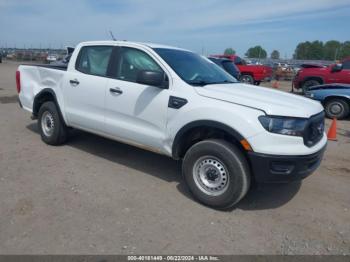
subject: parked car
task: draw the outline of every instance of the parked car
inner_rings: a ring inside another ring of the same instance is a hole
[[[224,69],[224,70],[237,79],[240,79],[240,72],[237,66],[230,60],[226,58],[223,58],[209,57],[210,60]]]
[[[306,91],[305,96],[310,98],[321,102],[325,109],[326,115],[327,117],[332,118],[343,119],[349,116],[350,110],[349,111],[350,105],[350,84],[327,84],[325,85],[315,86],[310,88]]]
[[[46,59],[48,62],[52,62],[57,61],[57,55],[51,55],[53,54],[49,55],[48,55]]]
[[[71,57],[74,50],[74,48],[72,47],[67,47],[67,53],[65,57],[61,60],[57,61],[53,61],[49,63],[52,65],[53,65],[61,67],[67,67]]]
[[[262,65],[256,65],[252,64],[248,65],[245,60],[235,55],[213,55],[210,57],[224,58],[231,59],[229,60],[233,61],[240,71],[241,75],[240,79],[239,80],[244,83],[246,83],[258,85],[263,81],[270,81],[272,78],[272,68],[268,66]]]
[[[17,90],[21,107],[31,113],[33,119],[38,119],[38,128],[42,140],[49,145],[60,145],[68,139],[68,128],[80,129],[162,154],[178,160],[182,159],[182,170],[184,178],[190,190],[198,201],[207,205],[218,208],[226,208],[237,204],[246,194],[252,181],[261,182],[285,182],[302,179],[311,174],[320,165],[327,141],[324,131],[324,111],[320,103],[303,97],[241,83],[204,57],[186,50],[155,44],[146,44],[121,41],[81,42],[74,51],[66,69],[47,65],[20,65],[16,74]]]
[[[2,53],[0,51],[0,63],[2,63]]]
[[[295,77],[293,81],[294,88],[298,89],[302,89],[304,93],[311,87],[320,85],[324,84],[341,83],[346,84],[350,84],[350,57],[343,60],[341,64],[334,64],[329,66],[315,65],[302,65],[302,69],[299,70]]]

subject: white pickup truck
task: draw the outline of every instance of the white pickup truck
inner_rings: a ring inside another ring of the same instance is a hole
[[[225,208],[235,205],[246,195],[252,181],[261,182],[285,182],[303,179],[314,171],[320,164],[327,142],[324,130],[324,112],[320,103],[299,96],[265,88],[240,83],[218,66],[206,58],[189,51],[168,46],[122,41],[83,42],[76,47],[67,66],[46,66],[20,65],[16,74],[17,90],[19,94],[20,106],[31,113],[33,120],[37,118],[42,140],[47,144],[56,145],[64,143],[68,135],[68,128],[76,128],[162,154],[183,161],[183,176],[194,197],[202,203],[217,208]]]

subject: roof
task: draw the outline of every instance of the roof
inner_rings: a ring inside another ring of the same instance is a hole
[[[105,41],[91,41],[79,43],[82,45],[131,45],[148,47],[153,48],[158,48],[173,49],[177,50],[190,51],[188,50],[176,47],[165,45],[153,43],[136,42],[126,41],[118,41],[109,40]]]

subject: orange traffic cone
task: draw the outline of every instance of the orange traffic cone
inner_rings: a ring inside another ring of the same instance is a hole
[[[279,81],[275,80],[272,84],[272,87],[278,89],[279,87]]]
[[[336,124],[336,118],[333,118],[330,128],[327,135],[328,140],[335,141],[337,141],[336,134],[337,136],[336,129],[337,129]]]

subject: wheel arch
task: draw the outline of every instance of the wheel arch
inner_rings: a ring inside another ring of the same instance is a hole
[[[205,139],[212,138],[222,138],[231,142],[238,145],[239,148],[243,150],[243,148],[240,142],[244,137],[237,131],[231,127],[223,123],[212,120],[200,120],[191,122],[182,127],[176,134],[172,147],[172,157],[175,159],[181,159],[189,148],[194,144]]]
[[[321,76],[307,76],[309,77],[305,77],[303,80],[301,85],[304,85],[305,82],[311,80],[315,80],[320,82],[320,84],[324,84],[324,82],[325,82],[323,77]]]
[[[34,98],[33,105],[33,117],[34,119],[38,117],[39,110],[43,103],[50,101],[54,102],[56,105],[60,116],[64,123],[66,124],[66,122],[61,111],[57,98],[55,91],[50,88],[45,88],[39,92]]]
[[[325,106],[327,102],[333,99],[341,99],[347,102],[349,105],[350,107],[350,97],[339,95],[330,95],[326,97],[325,97],[322,102],[323,105]]]

